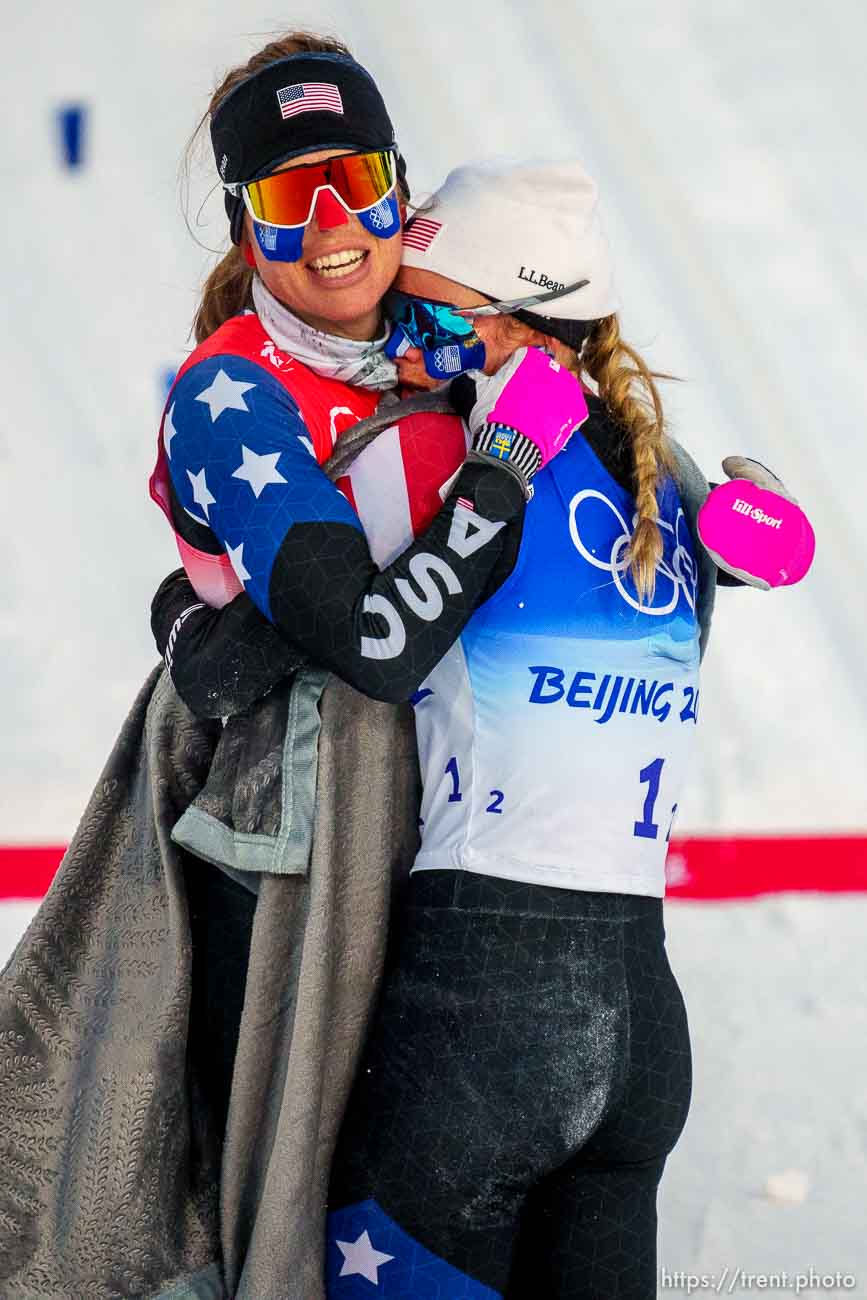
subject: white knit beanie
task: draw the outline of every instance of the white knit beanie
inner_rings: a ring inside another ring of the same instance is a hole
[[[599,219],[597,186],[577,162],[495,160],[466,164],[453,170],[423,210],[409,221],[403,236],[402,265],[432,271],[498,300],[512,300],[588,279],[586,287],[532,307],[533,314],[558,320],[591,321],[608,315],[619,309],[614,290],[609,246]]]

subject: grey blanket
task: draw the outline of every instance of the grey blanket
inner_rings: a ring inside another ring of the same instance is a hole
[[[323,1295],[324,1214],[330,1159],[382,968],[391,889],[416,852],[419,771],[411,710],[371,701],[319,670],[306,668],[225,727],[193,718],[161,670],[151,675],[135,703],[46,900],[0,978],[0,1300],[319,1300]],[[194,1104],[186,1042],[191,986],[191,943],[183,873],[185,849],[248,883],[258,896],[226,1135]],[[695,536],[695,515],[708,486],[687,454],[676,446],[683,502],[699,556],[699,617],[704,651],[713,607],[715,568]],[[329,469],[335,478],[368,440],[406,411],[392,406],[344,437]]]
[[[164,671],[153,673],[138,696],[47,897],[0,978],[0,1295],[3,1300],[170,1300],[315,1300],[322,1295],[322,1242],[329,1161],[380,973],[393,865],[410,863],[415,849],[418,780],[411,712],[365,699],[337,680],[329,680],[319,701],[319,767],[307,870],[260,876],[249,969],[225,1142],[190,1099],[187,1029],[191,982],[191,948],[182,854],[170,834],[192,804],[253,843],[274,840],[274,861],[294,859],[282,770],[290,728],[290,687],[273,692],[243,729],[196,721],[179,700]],[[249,783],[233,782],[241,764],[251,774]],[[258,807],[252,831],[246,813]]]

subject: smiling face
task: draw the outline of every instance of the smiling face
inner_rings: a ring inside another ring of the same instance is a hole
[[[380,302],[399,269],[401,238],[380,239],[365,229],[356,215],[347,212],[330,191],[323,191],[317,198],[314,215],[304,230],[302,255],[297,262],[268,261],[263,255],[253,234],[253,221],[249,212],[245,212],[244,242],[252,251],[258,274],[269,291],[302,320],[321,331],[357,339],[372,339],[380,331]],[[312,163],[350,152],[343,149],[326,149],[297,157],[276,170],[281,171],[306,163]]]
[[[547,341],[541,334],[511,317],[495,315],[474,318],[473,322],[476,332],[485,345],[485,373],[493,375],[520,346],[540,345]],[[451,304],[460,308],[484,305],[492,301],[473,289],[433,272],[413,267],[401,267],[394,286],[402,292],[413,296]],[[400,385],[422,389],[436,389],[444,382],[426,374],[422,350],[411,346],[397,362]]]

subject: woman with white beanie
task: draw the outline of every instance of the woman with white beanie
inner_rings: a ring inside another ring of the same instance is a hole
[[[396,327],[387,347],[407,388],[427,388],[451,379],[450,397],[467,422],[463,446],[453,447],[432,497],[426,465],[437,453],[436,416],[419,441],[387,431],[359,453],[348,489],[381,566],[423,530],[446,493],[469,445],[533,475],[521,533],[506,547],[483,602],[413,696],[424,787],[419,850],[393,931],[386,981],[334,1160],[329,1200],[327,1296],[484,1297],[649,1300],[656,1294],[656,1192],[668,1154],[681,1134],[691,1099],[691,1055],[685,1006],[666,956],[663,914],[665,852],[698,721],[698,665],[707,637],[718,572],[701,545],[695,517],[708,489],[689,457],[666,436],[655,376],[620,336],[608,249],[599,223],[596,187],[577,164],[525,163],[459,167],[404,231],[402,266],[388,304]],[[205,713],[215,663],[231,652],[234,675],[260,694],[286,671],[289,654],[243,594],[222,612],[191,611],[172,643],[173,675],[190,707]],[[534,396],[507,399],[508,380],[537,348],[582,379],[590,417],[544,468],[518,440]],[[793,579],[806,554],[803,529],[789,544],[788,577],[770,575],[760,542],[732,569],[762,587]],[[162,650],[179,606],[177,582],[156,598],[154,623]],[[417,606],[452,592],[443,570],[431,588],[406,589]],[[490,525],[466,501],[462,543]],[[228,646],[243,605],[245,643]],[[723,556],[729,539],[715,532],[712,548]],[[784,489],[753,471],[761,491]]]
[[[685,1121],[690,1099],[691,1063],[686,1010],[665,953],[662,905],[666,841],[695,728],[699,654],[696,547],[685,518],[654,381],[643,361],[620,340],[610,260],[592,180],[573,163],[474,164],[457,169],[405,233],[398,292],[385,300],[399,324],[392,343],[403,383],[428,387],[460,361],[484,369],[506,366],[521,346],[541,346],[587,381],[590,417],[553,464],[535,476],[515,566],[426,681],[414,705],[424,786],[422,835],[378,1013],[345,1120],[332,1174],[329,1224],[330,1260],[329,1296],[349,1295],[350,1270],[366,1267],[385,1284],[390,1270],[411,1269],[426,1285],[403,1294],[528,1297],[652,1297],[656,1288],[656,1187]],[[502,314],[469,316],[473,334],[448,342],[446,303],[460,310],[492,300],[509,304],[536,292],[543,301]],[[474,377],[453,379],[451,395],[475,432]]]

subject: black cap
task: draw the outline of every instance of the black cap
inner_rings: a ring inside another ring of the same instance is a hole
[[[218,171],[224,183],[248,182],[265,176],[282,163],[309,152],[329,148],[363,151],[397,147],[392,123],[377,85],[367,71],[349,55],[326,53],[299,53],[277,60],[241,82],[221,101],[211,119],[211,139]],[[226,207],[235,244],[239,242],[243,215],[243,201],[226,194]],[[398,153],[398,174],[405,185],[405,163]]]

